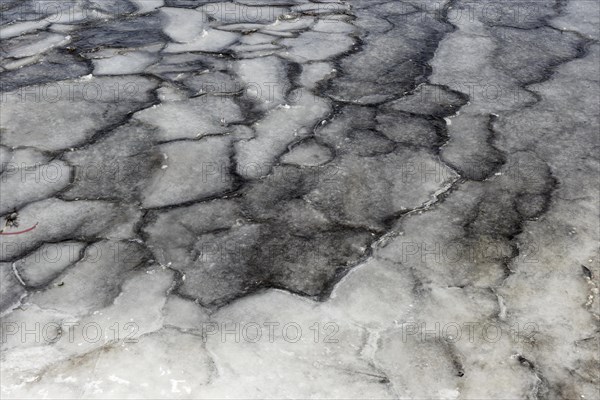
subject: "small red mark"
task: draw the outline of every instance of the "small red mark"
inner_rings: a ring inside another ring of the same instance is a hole
[[[36,222],[37,223],[33,226],[25,230],[13,232],[1,232],[0,230],[0,235],[16,235],[23,234],[29,232],[33,230],[37,227],[38,223]]]

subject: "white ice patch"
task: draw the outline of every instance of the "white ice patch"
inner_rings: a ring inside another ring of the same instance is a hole
[[[138,8],[137,12],[138,14],[142,14],[154,11],[154,10],[163,6],[164,6],[164,0],[131,0],[136,6]]]
[[[33,166],[28,166],[22,163],[11,163],[3,175],[0,184],[2,195],[0,199],[0,215],[4,214],[13,209],[17,209],[26,204],[40,200],[51,196],[60,191],[69,185],[71,178],[71,168],[63,161],[55,160],[46,164],[37,163]]]
[[[24,33],[37,30],[45,29],[51,23],[46,20],[40,20],[38,21],[30,21],[14,23],[9,25],[5,25],[0,28],[0,39],[6,39],[18,36]]]
[[[232,50],[238,53],[243,53],[239,56],[244,57],[245,53],[273,52],[282,48],[283,47],[273,44],[266,43],[268,44],[243,45],[237,45],[231,46]]]
[[[36,35],[30,35],[26,37],[21,37],[18,45],[14,46],[9,46],[11,47],[7,52],[7,57],[19,58],[37,55],[45,52],[52,48],[66,44],[70,41],[71,37],[60,34],[48,33],[44,32]]]
[[[155,126],[159,128],[157,136],[158,140],[195,139],[210,134],[225,133],[229,131],[228,124],[242,121],[243,117],[239,108],[230,97],[222,96],[205,95],[181,101],[166,102],[143,110],[135,114],[134,118],[142,122]]]
[[[138,74],[144,72],[146,68],[158,60],[158,57],[154,54],[146,52],[125,52],[125,53],[115,55],[111,57],[97,59],[93,60],[94,68],[94,75],[121,75]]]
[[[214,136],[195,141],[181,141],[167,144],[160,146],[160,151],[166,153],[168,158],[165,162],[168,168],[156,171],[150,183],[143,193],[142,200],[143,206],[148,208],[161,207],[199,200],[220,194],[230,189],[233,183],[232,178],[229,173],[231,147],[230,138],[219,136]]]
[[[282,156],[281,161],[282,163],[291,164],[302,166],[318,166],[326,163],[332,159],[333,155],[331,150],[324,146],[320,145],[313,140],[308,140],[296,146],[289,152]]]
[[[150,92],[156,85],[154,81],[143,77],[106,77],[54,82],[49,84],[32,86],[4,94],[5,98],[2,104],[2,116],[0,126],[3,130],[3,144],[11,146],[33,146],[43,150],[61,150],[82,144],[96,132],[113,123],[115,119],[121,118],[127,114],[140,108],[142,103],[151,99]]]
[[[302,63],[310,61],[319,61],[331,58],[350,50],[354,43],[353,39],[343,34],[331,33],[331,34],[308,31],[301,34],[296,38],[284,39],[280,42],[284,45],[289,47],[289,50],[280,55],[295,62]]]
[[[314,23],[314,18],[310,17],[300,17],[302,18],[288,19],[280,19],[269,25],[264,28],[264,30],[272,32],[285,32],[298,31],[305,30],[311,27]]]
[[[287,79],[287,72],[285,64],[280,58],[271,56],[253,59],[244,60],[236,62],[235,66],[235,70],[239,77],[244,81],[246,86],[245,93],[246,97],[260,105],[263,110],[269,110],[283,103],[285,99],[286,94],[289,89],[289,83]]]
[[[317,63],[304,64],[302,67],[302,72],[299,79],[301,85],[311,90],[315,88],[316,84],[323,80],[333,76],[336,72],[332,65],[332,64],[324,62],[315,62]]]
[[[14,263],[15,267],[23,281],[29,286],[33,287],[46,285],[59,275],[63,270],[80,259],[80,252],[84,249],[86,245],[80,242],[62,242],[45,244],[31,254],[19,260]]]
[[[236,156],[238,163],[237,170],[240,175],[248,179],[255,179],[268,174],[273,163],[281,153],[285,151],[290,144],[312,134],[312,129],[315,123],[326,116],[330,112],[330,107],[326,101],[305,91],[297,90],[288,95],[296,100],[288,107],[281,107],[271,110],[264,119],[255,124],[256,138],[245,141],[241,141],[236,144]]]
[[[17,59],[13,61],[5,61],[5,63],[1,66],[8,70],[13,70],[18,69],[31,64],[35,63],[39,60],[41,56],[35,55],[34,56],[26,57]]]
[[[213,29],[205,29],[200,36],[188,43],[172,43],[168,44],[164,51],[167,53],[180,53],[197,51],[210,52],[216,52],[224,50],[227,47],[237,41],[240,35],[236,33]]]
[[[324,19],[319,21],[318,21],[312,29],[313,30],[318,32],[337,33],[342,33],[346,34],[353,33],[356,29],[353,25],[347,22],[333,19]]]
[[[249,34],[245,34],[240,40],[240,44],[247,45],[267,44],[271,44],[276,38],[272,36],[256,32],[254,32]]]
[[[181,43],[189,43],[201,37],[208,24],[208,18],[204,13],[194,10],[185,9],[179,8],[165,7],[160,10],[161,16],[164,21],[164,26],[163,30],[173,41]]]

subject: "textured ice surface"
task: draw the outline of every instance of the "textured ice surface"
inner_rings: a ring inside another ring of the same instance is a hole
[[[275,0],[126,0],[81,1],[6,0],[0,6],[0,386],[1,398],[89,398],[552,399],[599,399],[600,160],[598,3],[586,0],[518,2],[503,1]]]
[[[41,163],[37,162],[32,165],[28,165],[23,162],[13,161],[7,164],[7,171],[4,172],[4,178],[2,182],[3,195],[0,201],[0,213],[3,215],[12,210],[20,208],[29,203],[51,197],[67,187],[71,179],[71,171],[67,163],[60,161],[48,163]],[[31,179],[23,179],[29,177]]]
[[[300,166],[316,166],[325,164],[332,159],[333,155],[330,149],[317,143],[316,141],[310,139],[300,143],[288,152],[282,156],[281,161],[282,163],[299,165]]]
[[[80,242],[58,242],[60,243],[44,244],[29,255],[21,259],[14,263],[15,270],[25,285],[32,288],[45,286],[57,277],[65,269],[81,259],[85,248],[85,244]]]
[[[96,75],[127,75],[141,73],[149,66],[156,62],[157,58],[152,54],[145,52],[123,52],[93,60],[94,68],[93,73]]]
[[[227,124],[242,122],[242,116],[239,108],[231,98],[208,95],[177,101],[167,101],[143,110],[135,114],[133,118],[141,122],[158,128],[157,139],[161,140],[192,139],[212,134],[226,133],[229,129]]]
[[[160,11],[166,21],[164,31],[174,42],[186,43],[194,41],[198,36],[202,35],[208,24],[208,18],[204,13],[193,10],[188,10],[180,8],[162,7]]]
[[[0,36],[2,39],[6,39],[18,36],[31,31],[43,29],[47,27],[51,23],[45,20],[39,21],[29,21],[11,24],[4,26],[0,29]]]
[[[285,39],[281,42],[290,49],[282,54],[283,56],[299,63],[324,60],[334,57],[350,49],[354,42],[350,36],[338,33],[329,33],[325,35],[319,32],[308,31],[302,33],[296,38]]]
[[[36,34],[24,35],[4,42],[2,52],[3,57],[16,58],[22,58],[31,56],[42,53],[56,46],[67,43],[71,37],[59,34],[44,32]]]
[[[324,119],[330,111],[328,103],[323,99],[317,97],[306,91],[296,90],[289,94],[291,104],[282,105],[268,112],[265,117],[253,125],[256,134],[254,138],[237,142],[236,147],[237,171],[240,176],[247,178],[259,178],[268,175],[278,156],[284,152],[294,142],[311,135],[313,126]]]
[[[162,153],[164,160],[160,168],[154,172],[142,194],[142,205],[149,208],[165,206],[201,200],[212,197],[227,191],[232,187],[232,180],[226,173],[221,172],[229,170],[231,150],[231,140],[226,137],[215,136],[196,141],[181,141],[165,144],[158,147],[158,151]]]
[[[236,65],[236,73],[243,82],[245,87],[244,92],[249,101],[257,103],[257,108],[267,111],[283,104],[286,96],[291,87],[288,81],[286,63],[277,57],[261,57],[239,61]]]
[[[193,41],[186,43],[169,43],[165,49],[165,52],[170,53],[199,52],[199,51],[206,52],[217,52],[222,51],[238,40],[239,36],[237,33],[222,31],[214,29],[209,29],[207,30],[203,30],[201,34],[196,36]]]
[[[1,124],[3,143],[10,146],[33,146],[43,150],[54,151],[82,145],[100,130],[105,129],[126,118],[129,114],[145,107],[152,101],[151,90],[155,88],[155,80],[137,76],[129,77],[92,77],[88,76],[77,80],[61,81],[28,87],[5,93],[5,100],[2,105],[2,117]],[[48,136],[52,136],[52,140],[47,140]]]

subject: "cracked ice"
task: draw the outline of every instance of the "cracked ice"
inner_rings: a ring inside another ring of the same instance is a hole
[[[4,0],[0,6],[0,155],[1,393],[3,398],[96,398],[549,399],[599,399],[600,266],[599,17],[598,2],[584,0],[488,1],[378,0],[127,0],[83,1]]]

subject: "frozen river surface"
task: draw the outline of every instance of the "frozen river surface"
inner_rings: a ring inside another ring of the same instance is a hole
[[[203,0],[2,0],[0,7],[0,174],[1,398],[544,399],[599,399],[600,371],[599,234],[599,3],[586,0],[529,1],[241,0],[221,3]]]

